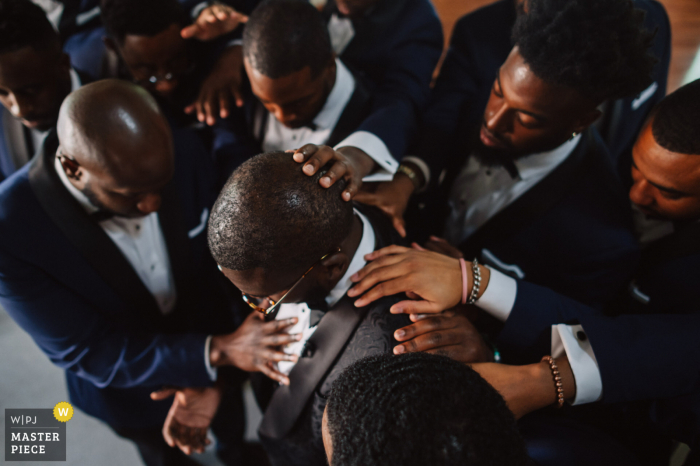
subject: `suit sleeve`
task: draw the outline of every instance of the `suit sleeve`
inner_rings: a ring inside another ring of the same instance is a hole
[[[542,287],[519,281],[515,305],[499,337],[499,342],[510,349],[524,351],[535,357],[548,353],[551,342],[551,326],[558,324],[581,324],[593,349],[600,371],[603,387],[602,401],[609,403],[674,397],[690,393],[700,382],[700,373],[697,369],[697,362],[700,357],[700,314],[660,314],[607,316],[596,310]]]
[[[126,330],[119,323],[107,320],[93,305],[74,292],[40,270],[0,251],[0,304],[10,315],[30,336],[55,365],[89,381],[98,387],[128,388],[142,385],[147,386],[175,385],[182,386],[209,386],[211,383],[203,356],[207,335],[187,334],[137,334]]]
[[[396,43],[387,57],[386,71],[373,93],[371,113],[358,128],[358,132],[365,131],[374,134],[382,140],[393,157],[399,161],[404,155],[408,144],[417,127],[417,117],[427,103],[430,92],[430,84],[433,72],[442,53],[443,41],[442,28],[438,18],[434,14],[401,36],[404,38]]]

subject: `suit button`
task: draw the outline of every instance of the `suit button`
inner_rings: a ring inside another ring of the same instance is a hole
[[[312,358],[315,352],[315,345],[311,342],[307,341],[307,342],[301,353],[302,358]]]
[[[576,335],[579,340],[581,341],[585,341],[587,340],[587,336],[584,331],[580,330],[578,330]]]

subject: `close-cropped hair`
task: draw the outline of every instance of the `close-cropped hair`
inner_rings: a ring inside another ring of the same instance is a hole
[[[172,25],[186,26],[190,21],[185,11],[177,0],[101,0],[101,17],[108,36],[122,44],[126,35],[154,36],[162,32]]]
[[[0,5],[0,53],[13,52],[28,46],[41,50],[53,47],[60,51],[60,39],[47,17],[43,9],[29,0],[1,0]]]
[[[334,56],[328,31],[322,16],[307,0],[266,0],[255,9],[250,16],[243,33],[243,54],[253,68],[265,76],[274,79],[287,76],[308,66],[314,78],[327,66]]]
[[[519,52],[534,74],[546,82],[573,88],[583,95],[598,101],[622,98],[638,94],[652,83],[651,71],[657,60],[649,52],[655,33],[643,28],[645,12],[634,8],[633,0],[527,0],[526,9],[522,4],[512,34],[513,43],[519,47]]]
[[[652,133],[657,144],[672,152],[687,154],[700,155],[700,78],[678,89],[664,98],[653,111]]]
[[[302,170],[303,165],[294,161],[291,153],[271,152],[258,155],[246,161],[231,175],[213,207],[208,226],[208,240],[211,253],[220,266],[237,271],[257,268],[287,272],[303,271],[342,243],[350,232],[354,215],[352,204],[342,200],[341,194],[346,184],[344,180],[339,180],[328,189],[321,187],[318,181],[327,171],[330,165],[325,166],[313,176],[306,176]]]
[[[332,445],[331,466],[471,466],[502,465],[517,466],[527,464],[527,455],[513,416],[499,393],[469,367],[446,357],[422,353],[408,353],[401,355],[386,354],[362,359],[346,369],[333,384],[326,406],[327,423]]]

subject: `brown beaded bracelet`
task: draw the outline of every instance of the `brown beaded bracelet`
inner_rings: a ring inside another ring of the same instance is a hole
[[[565,400],[562,379],[557,365],[555,361],[551,356],[548,355],[543,357],[541,361],[546,361],[549,365],[552,372],[553,379],[555,383],[555,389],[557,396],[557,408],[563,407]]]

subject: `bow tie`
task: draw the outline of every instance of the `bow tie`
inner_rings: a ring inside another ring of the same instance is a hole
[[[112,219],[115,215],[114,213],[106,210],[99,210],[88,215],[94,221],[98,223],[104,221]]]

